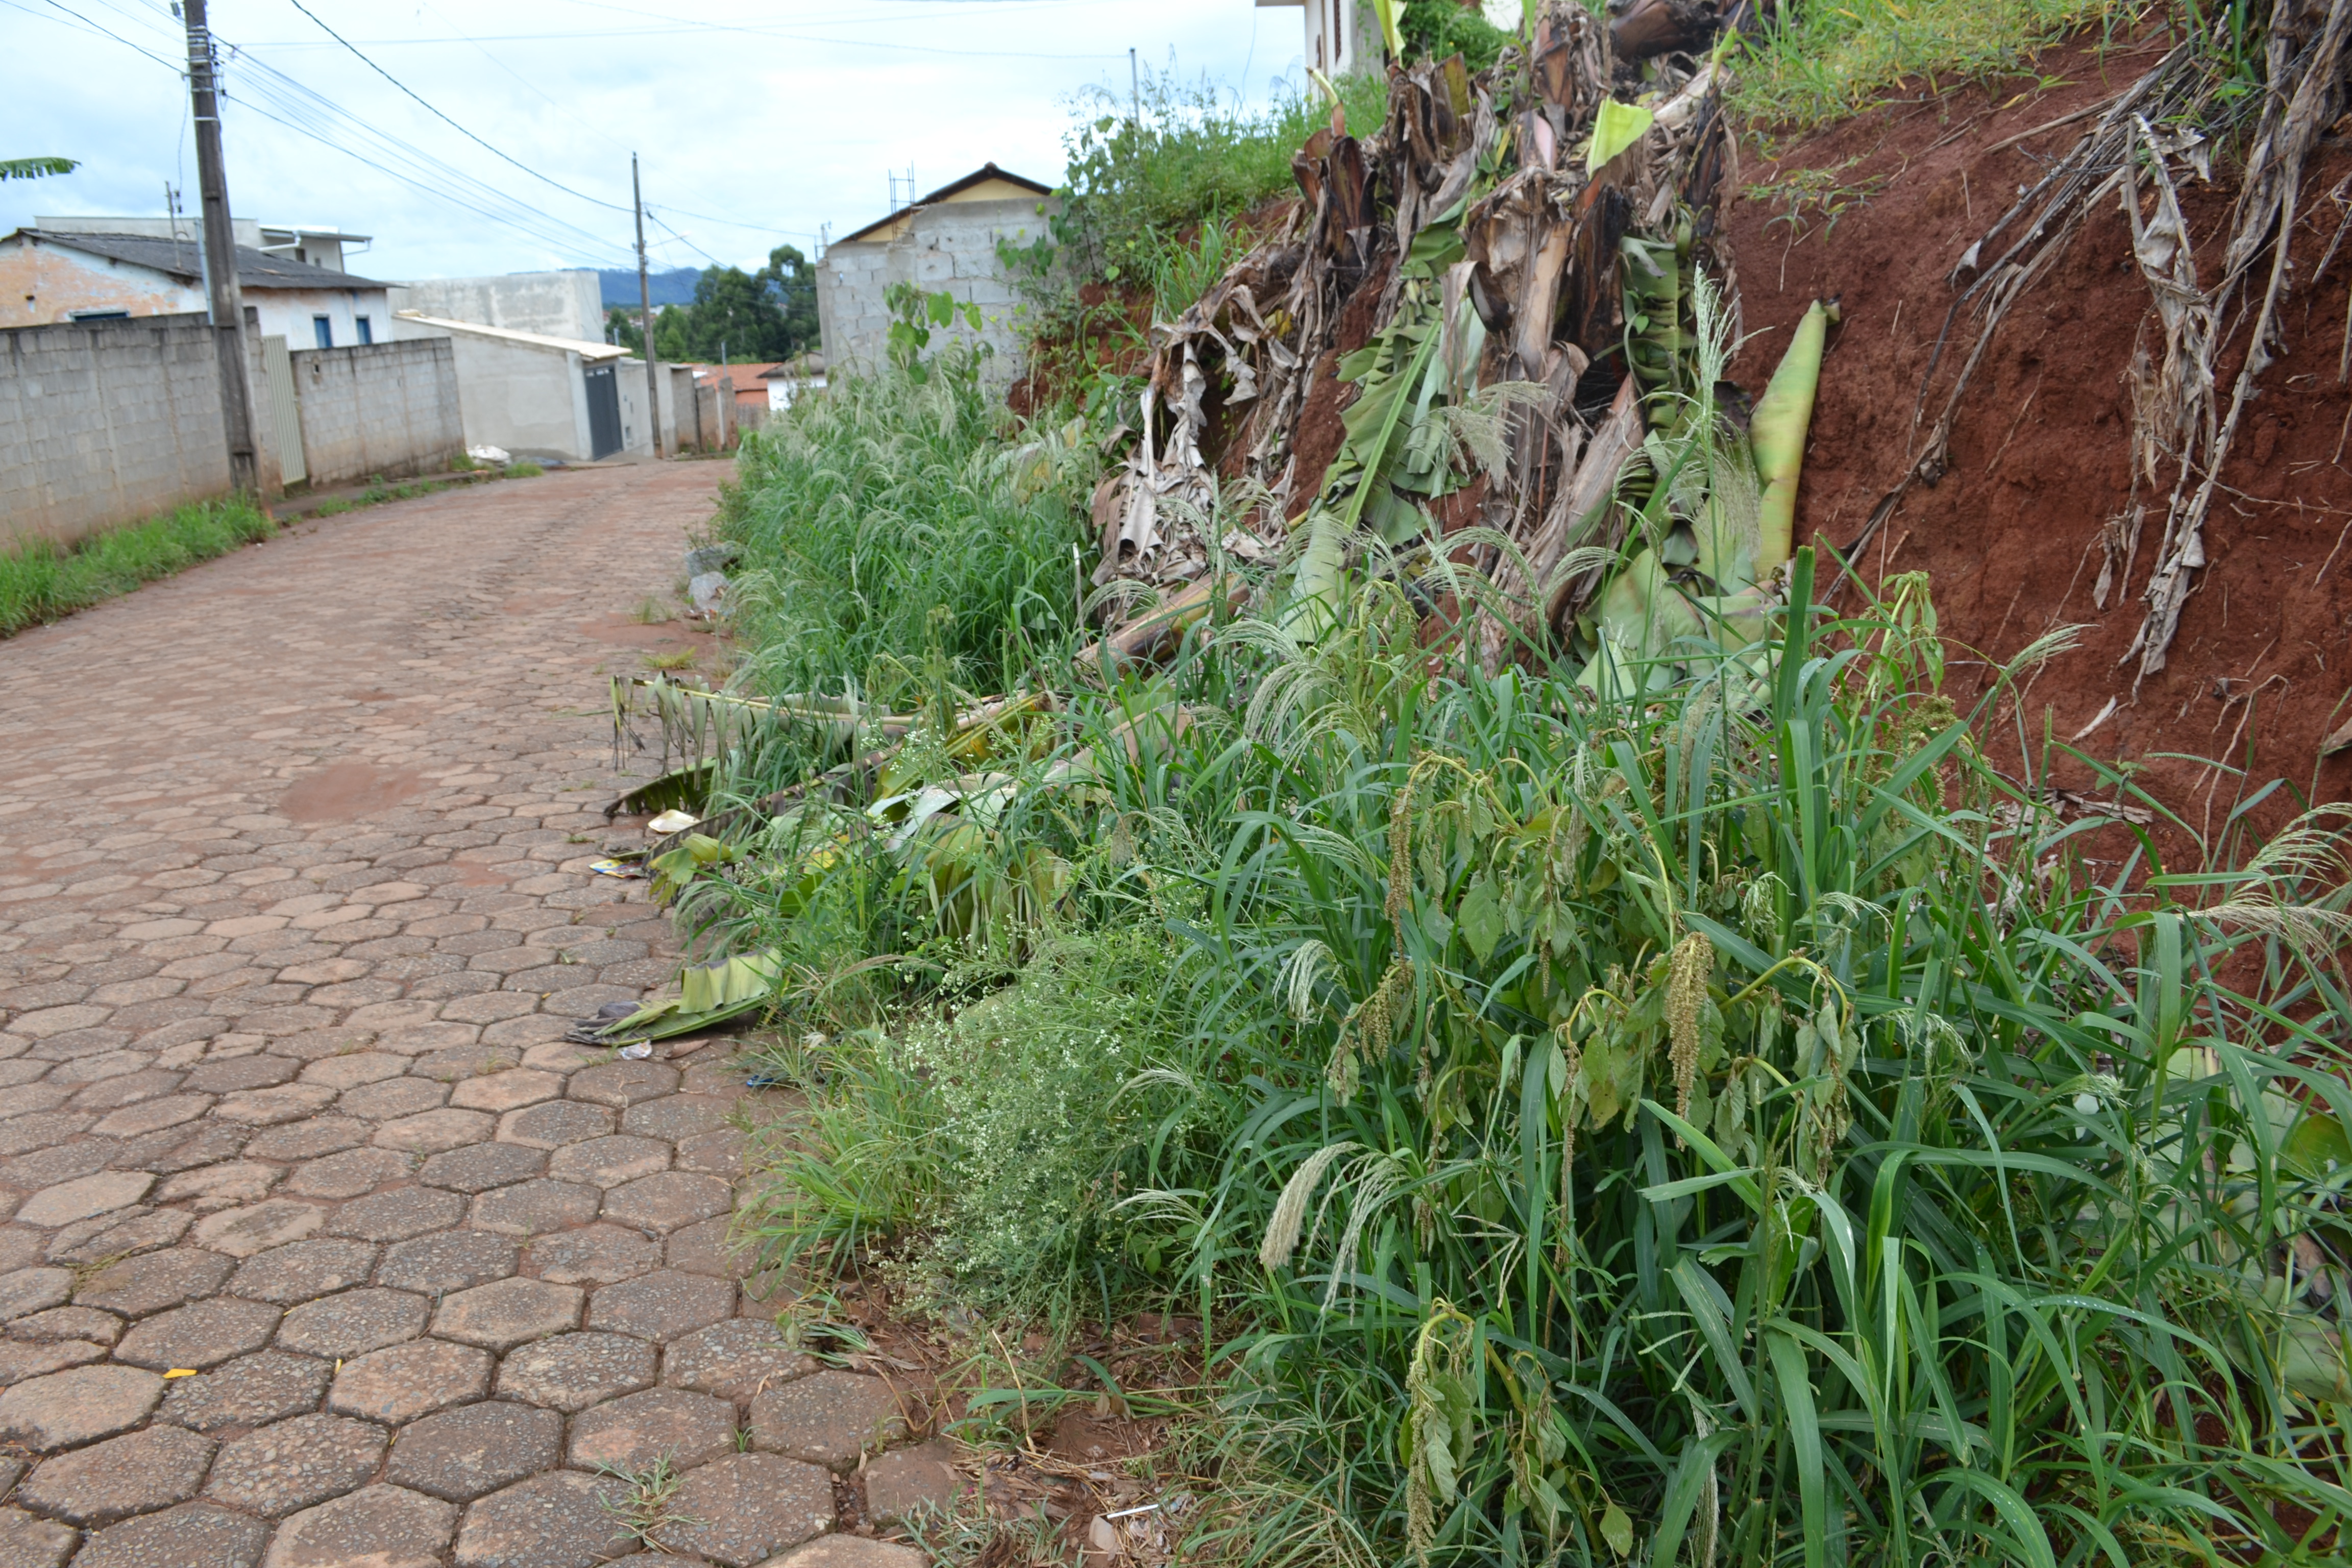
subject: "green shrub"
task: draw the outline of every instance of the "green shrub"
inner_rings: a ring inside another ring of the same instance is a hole
[[[1079,584],[1093,561],[1083,506],[1100,460],[1092,450],[1043,431],[1022,446],[1000,400],[982,381],[982,354],[959,341],[871,375],[846,374],[745,439],[738,461],[739,490],[718,523],[723,536],[741,545],[733,590],[750,680],[770,692],[855,693],[887,702],[929,680],[928,670],[970,692],[1003,692],[1076,634]]]
[[[546,471],[541,465],[529,459],[517,459],[505,466],[504,478],[526,478],[541,476]]]
[[[10,635],[29,626],[55,619],[276,533],[276,524],[250,501],[236,499],[192,504],[156,518],[95,534],[66,550],[43,538],[0,555],[0,635]]]

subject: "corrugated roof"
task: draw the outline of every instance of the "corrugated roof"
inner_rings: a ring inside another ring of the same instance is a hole
[[[12,235],[143,267],[193,281],[202,279],[202,261],[198,246],[193,242],[135,235],[93,234],[25,228]],[[383,289],[386,283],[298,261],[240,245],[236,250],[239,285],[243,289]]]
[[[596,361],[630,357],[625,348],[595,341],[570,339],[427,315],[413,310],[394,312],[398,320],[446,330],[549,349],[579,353],[584,360]]]

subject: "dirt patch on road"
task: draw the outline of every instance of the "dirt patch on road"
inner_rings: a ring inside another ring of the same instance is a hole
[[[278,811],[297,824],[349,821],[412,802],[431,792],[431,782],[414,772],[380,768],[365,763],[348,762],[336,763],[289,786],[279,797]]]

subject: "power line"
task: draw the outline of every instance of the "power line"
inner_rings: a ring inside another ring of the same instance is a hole
[[[551,186],[580,199],[614,211],[628,212],[631,208],[583,194],[520,163],[464,127],[405,85],[327,25],[305,5],[302,0],[288,0],[295,7],[372,69],[434,115],[495,156]]]

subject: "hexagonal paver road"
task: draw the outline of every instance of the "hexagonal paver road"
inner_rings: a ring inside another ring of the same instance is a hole
[[[720,1563],[760,1561],[837,1523],[826,1471],[899,1436],[895,1395],[877,1380],[836,1371],[782,1398],[814,1371],[742,1296],[727,1231],[745,1124],[765,1113],[719,1043],[634,1063],[560,1043],[568,1020],[664,984],[676,963],[670,929],[635,883],[593,876],[612,794],[603,676],[654,648],[703,644],[678,626],[639,626],[626,610],[674,578],[685,526],[708,515],[716,464],[593,469],[396,503],[311,526],[0,646],[0,1438],[14,1446],[0,1546],[48,1563],[208,1560],[319,1568],[385,1561],[584,1568],[621,1552],[594,1456],[641,1463],[676,1447],[698,1521],[673,1544]]]

